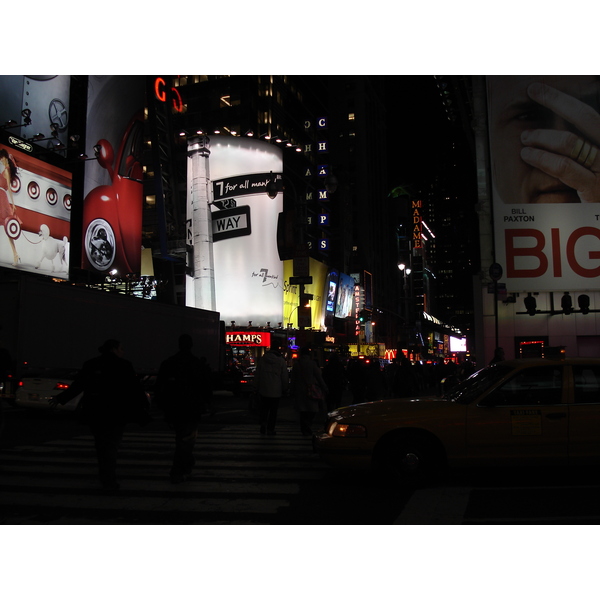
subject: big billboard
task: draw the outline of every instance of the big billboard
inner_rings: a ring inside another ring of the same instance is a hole
[[[19,152],[13,146],[0,144],[0,219],[4,231],[0,238],[0,266],[43,274],[68,280],[69,266],[69,250],[72,191],[72,178],[70,173],[40,160],[25,152]],[[26,148],[32,146],[19,139],[8,135],[9,145],[11,140]]]
[[[283,169],[282,153],[280,149],[266,142],[244,138],[212,136],[210,140],[209,170],[212,195],[211,215],[213,247],[216,308],[225,322],[234,321],[241,324],[251,320],[256,326],[283,321],[283,305],[284,283],[283,263],[279,257],[277,246],[277,233],[278,217],[283,205],[282,193],[273,199],[266,194],[266,187],[273,173],[281,173]]]
[[[139,273],[141,266],[142,213],[143,207],[143,174],[141,153],[143,148],[143,112],[145,101],[145,76],[89,76],[86,143],[96,149],[97,161],[87,161],[84,185],[82,248],[82,268],[100,273],[115,271],[122,276],[131,273]]]
[[[488,115],[496,260],[503,268],[503,280],[510,292],[584,290],[597,288],[596,279],[600,274],[600,112],[600,78],[596,76],[487,76]]]

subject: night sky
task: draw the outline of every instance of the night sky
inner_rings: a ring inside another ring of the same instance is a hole
[[[432,178],[433,174],[446,162],[452,138],[464,138],[461,123],[452,124],[448,119],[434,77],[430,75],[417,76],[411,75],[386,77],[387,88],[386,101],[388,113],[389,178],[391,185],[415,184]]]

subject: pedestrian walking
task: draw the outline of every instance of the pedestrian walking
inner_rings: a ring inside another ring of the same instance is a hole
[[[501,347],[497,347],[494,352],[494,354],[489,364],[490,365],[500,362],[505,360],[505,353],[503,348]]]
[[[400,361],[400,365],[396,375],[394,386],[397,397],[407,397],[415,395],[419,393],[419,387],[413,365],[407,357],[403,356]]]
[[[207,393],[211,389],[212,383],[201,360],[192,353],[193,341],[190,335],[182,334],[178,341],[178,352],[161,363],[156,381],[156,398],[158,407],[163,411],[165,419],[175,432],[175,450],[170,475],[171,482],[175,484],[190,479],[195,462],[194,451],[198,427],[205,404]]]
[[[334,352],[329,357],[323,369],[322,375],[328,389],[326,397],[326,405],[329,413],[343,404],[343,394],[346,389],[348,382],[345,368],[338,354]]]
[[[319,366],[311,357],[309,348],[302,348],[298,359],[292,369],[292,390],[295,406],[299,414],[300,426],[303,435],[312,435],[312,424],[316,415],[324,406],[324,400],[328,390]]]
[[[85,362],[70,387],[53,398],[49,403],[54,407],[67,402],[82,393],[80,408],[83,421],[89,424],[94,440],[97,457],[99,479],[103,489],[116,490],[120,488],[116,475],[118,452],[126,424],[132,422],[147,424],[151,419],[147,410],[147,399],[131,362],[123,358],[124,351],[119,340],[109,339],[103,343],[99,350],[100,355]]]
[[[384,378],[379,361],[376,359],[372,359],[365,369],[365,380],[366,384],[365,389],[365,400],[368,402],[376,401],[382,398],[384,387]]]
[[[349,384],[353,399],[353,404],[356,404],[364,402],[366,398],[366,368],[361,359],[353,358],[348,362],[347,372]]]
[[[255,372],[255,381],[259,404],[260,434],[275,435],[275,428],[279,404],[283,396],[287,395],[289,386],[289,375],[286,361],[276,346],[268,350],[258,362]]]

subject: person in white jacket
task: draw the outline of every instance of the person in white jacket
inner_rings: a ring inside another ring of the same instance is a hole
[[[261,434],[274,435],[278,409],[282,397],[287,394],[289,383],[289,376],[286,362],[276,346],[268,350],[258,362],[255,374],[256,390],[259,397],[259,407],[260,429]]]

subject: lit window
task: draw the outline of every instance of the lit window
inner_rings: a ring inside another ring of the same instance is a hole
[[[348,120],[352,121],[355,120],[355,113],[349,113],[348,116]]]

